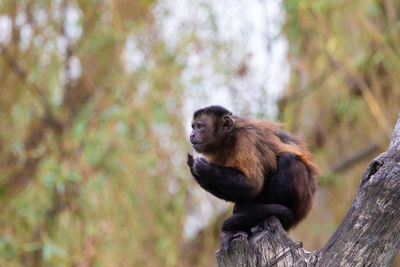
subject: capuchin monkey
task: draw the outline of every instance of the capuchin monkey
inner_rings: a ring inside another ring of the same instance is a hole
[[[187,163],[194,178],[202,188],[221,199],[235,203],[233,213],[221,226],[221,249],[227,251],[231,240],[239,236],[250,236],[255,226],[261,227],[266,219],[271,216],[277,217],[285,230],[289,230],[305,218],[312,207],[313,199],[316,188],[317,167],[310,159],[311,155],[306,146],[305,141],[280,129],[280,124],[263,120],[240,118],[221,106],[210,106],[199,110],[194,113],[192,124],[193,131],[190,136],[190,141],[195,151],[201,153],[202,157],[193,158],[189,153]]]

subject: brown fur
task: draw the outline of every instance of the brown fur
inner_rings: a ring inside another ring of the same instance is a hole
[[[254,183],[255,187],[253,194],[257,195],[263,187],[265,177],[263,174],[273,172],[276,168],[276,162],[278,154],[287,153],[292,153],[298,156],[305,165],[309,173],[314,176],[318,173],[318,169],[315,164],[311,161],[311,155],[306,146],[305,142],[293,135],[289,135],[296,142],[283,143],[278,136],[282,124],[263,120],[258,120],[246,119],[232,116],[234,123],[234,128],[227,140],[218,151],[211,153],[202,153],[209,161],[217,165],[235,168],[244,173],[246,177]],[[299,190],[307,194],[308,188],[301,188],[302,183],[298,180]],[[210,123],[216,123],[217,118],[214,117]],[[314,186],[313,191],[315,191],[316,185],[314,180]],[[213,117],[207,115],[208,119]],[[302,178],[307,180],[307,177]]]

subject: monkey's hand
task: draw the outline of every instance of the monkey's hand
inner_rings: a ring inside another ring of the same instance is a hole
[[[193,157],[193,155],[189,153],[186,155],[188,156],[187,163],[190,168],[192,168],[194,160]]]
[[[194,159],[192,155],[190,154],[188,154],[188,158],[187,163],[190,168],[191,172],[194,175],[192,176],[198,177],[203,173],[211,169],[211,163],[204,158],[202,157],[198,157]]]
[[[188,156],[187,163],[193,176],[197,176],[196,175],[194,171],[194,159],[192,154],[188,153]]]

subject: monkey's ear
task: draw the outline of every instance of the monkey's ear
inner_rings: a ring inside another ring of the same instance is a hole
[[[229,115],[225,115],[222,119],[222,129],[227,132],[231,132],[233,129],[233,127],[234,123],[232,119]]]

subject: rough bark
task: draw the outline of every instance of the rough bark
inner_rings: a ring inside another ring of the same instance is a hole
[[[218,251],[216,255],[219,267],[230,266],[329,266],[391,266],[400,248],[400,119],[400,113],[387,151],[378,156],[370,163],[362,177],[358,191],[354,201],[342,222],[322,250],[318,251],[308,252],[289,238],[277,219],[273,217],[268,220],[267,225],[263,232],[249,239],[243,238],[232,241],[227,252]]]

